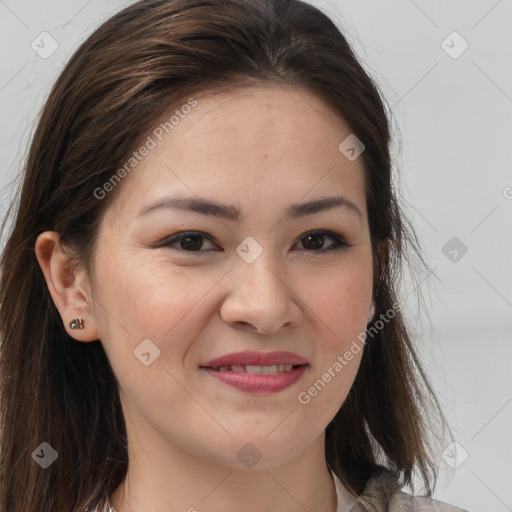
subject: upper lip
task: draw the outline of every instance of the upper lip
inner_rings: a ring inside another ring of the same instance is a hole
[[[291,352],[279,351],[264,353],[253,351],[243,351],[229,354],[213,359],[199,366],[203,367],[216,368],[224,366],[239,365],[269,366],[274,365],[301,365],[308,364],[307,360]]]

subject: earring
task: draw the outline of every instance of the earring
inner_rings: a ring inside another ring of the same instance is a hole
[[[373,319],[373,317],[375,313],[375,309],[374,304],[372,304],[368,317],[368,323],[370,323]]]
[[[72,320],[69,325],[71,329],[83,329],[84,327],[84,323],[83,319],[79,318]]]

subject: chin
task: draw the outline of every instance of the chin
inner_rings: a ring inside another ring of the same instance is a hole
[[[212,441],[212,445],[216,447],[215,453],[210,452],[206,457],[213,462],[237,469],[268,469],[277,467],[292,460],[302,452],[313,440],[313,435],[311,440],[303,438],[305,432],[291,432],[287,429],[280,435],[268,435],[273,430],[266,430],[262,432],[253,430],[249,430],[243,435],[231,438],[224,443]]]

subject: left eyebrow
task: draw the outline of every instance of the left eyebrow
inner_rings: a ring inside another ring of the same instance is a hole
[[[235,207],[231,205],[225,205],[205,198],[195,197],[165,197],[142,208],[137,217],[143,216],[149,213],[162,208],[171,209],[178,209],[188,211],[192,211],[204,215],[218,217],[234,221],[240,220],[241,212]],[[295,220],[310,215],[335,208],[342,207],[355,214],[362,222],[362,214],[358,207],[352,202],[343,196],[334,196],[317,199],[309,202],[291,205],[286,211],[284,217],[288,219]]]
[[[292,205],[288,209],[284,217],[294,220],[309,215],[334,208],[343,207],[348,211],[356,214],[361,222],[363,217],[361,212],[357,206],[353,202],[342,196],[333,196],[319,199],[304,203]]]

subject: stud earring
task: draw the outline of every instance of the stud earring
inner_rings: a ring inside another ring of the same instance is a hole
[[[71,329],[83,329],[84,327],[84,323],[83,319],[79,318],[72,320],[69,325]]]

